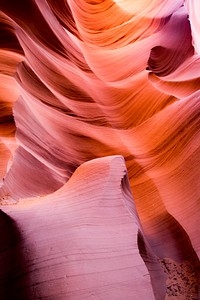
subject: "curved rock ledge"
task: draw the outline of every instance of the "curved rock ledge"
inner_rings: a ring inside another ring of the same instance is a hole
[[[0,24],[2,31],[0,54],[0,203],[2,210],[0,215],[1,235],[0,271],[1,298],[8,299],[94,299],[195,300],[199,299],[200,217],[200,110],[199,1],[187,0],[119,0],[21,0],[15,1],[1,0]]]
[[[148,271],[140,255],[137,243],[137,234],[140,227],[136,210],[134,207],[131,215],[124,202],[132,200],[129,184],[125,186],[120,181],[127,177],[124,159],[119,156],[112,156],[87,162],[78,168],[67,184],[55,193],[43,198],[22,200],[15,205],[2,207],[1,218],[2,225],[1,230],[1,263],[6,265],[1,270],[1,286],[0,291],[1,299],[79,299],[124,299],[154,299]],[[5,263],[10,260],[10,266]],[[127,199],[127,189],[129,194]]]

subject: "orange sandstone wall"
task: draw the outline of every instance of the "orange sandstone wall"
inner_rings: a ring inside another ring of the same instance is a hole
[[[185,0],[136,0],[46,0],[26,0],[12,1],[2,0],[0,19],[2,31],[0,59],[0,202],[2,211],[0,216],[2,240],[0,244],[1,258],[1,268],[0,294],[2,299],[78,299],[193,300],[199,299],[200,213],[200,167],[200,26],[198,14],[200,7],[199,1]]]

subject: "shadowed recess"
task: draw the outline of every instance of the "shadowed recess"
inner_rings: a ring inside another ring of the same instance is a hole
[[[0,272],[0,296],[2,300],[8,300],[12,299],[21,300],[30,300],[32,299],[30,291],[28,287],[29,280],[29,276],[26,272],[26,268],[27,260],[30,254],[28,251],[28,247],[24,244],[23,235],[20,231],[15,221],[11,218],[5,213],[0,209],[0,230],[1,234],[0,245],[0,266],[1,264]]]

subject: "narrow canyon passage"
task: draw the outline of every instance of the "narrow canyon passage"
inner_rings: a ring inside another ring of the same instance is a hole
[[[0,26],[2,34],[0,49],[0,214],[0,295],[2,300],[30,300],[34,299],[61,300],[122,300],[199,300],[200,274],[199,266],[200,248],[200,182],[200,42],[199,22],[200,2],[195,0],[119,0],[20,0],[16,1],[0,0]]]

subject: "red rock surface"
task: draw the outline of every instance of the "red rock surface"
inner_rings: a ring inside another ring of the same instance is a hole
[[[200,296],[199,258],[200,254],[199,203],[200,193],[199,172],[200,150],[200,57],[199,2],[191,0],[160,0],[148,1],[116,0],[94,1],[80,0],[54,1],[26,0],[12,1],[2,0],[0,19],[2,31],[0,55],[0,162],[1,246],[0,291],[1,299],[116,299],[197,300]]]

